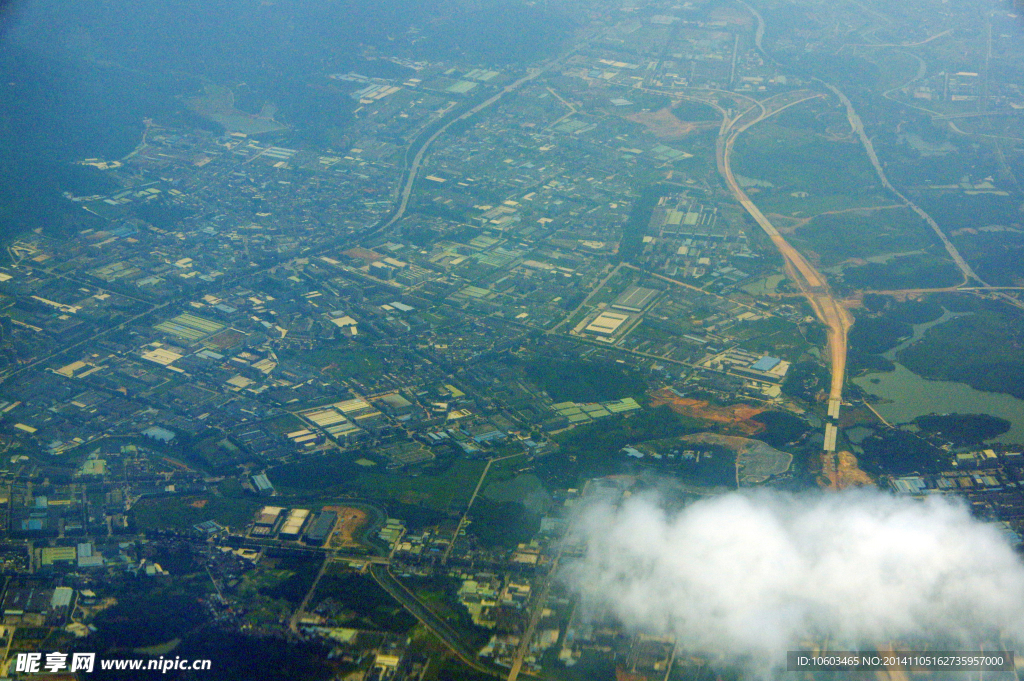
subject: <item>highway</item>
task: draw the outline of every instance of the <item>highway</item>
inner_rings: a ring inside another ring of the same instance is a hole
[[[449,121],[439,128],[423,143],[416,153],[408,169],[406,181],[400,193],[397,207],[391,218],[384,223],[378,231],[386,230],[401,219],[405,214],[423,161],[432,144],[454,124],[468,119],[497,102],[506,95],[532,80],[576,52],[582,44],[568,52],[552,59],[539,68],[533,69],[526,75],[501,89],[498,93]]]
[[[475,652],[467,647],[454,629],[420,602],[415,596],[391,574],[387,565],[370,565],[368,571],[378,585],[394,598],[432,632],[466,664],[475,670],[491,675],[500,676],[497,671],[481,663]]]
[[[831,367],[831,378],[829,396],[829,415],[837,418],[844,384],[849,329],[853,322],[852,316],[831,293],[826,280],[779,232],[739,185],[732,170],[731,159],[735,142],[740,134],[754,125],[790,107],[824,95],[797,91],[770,98],[733,117],[724,116],[720,131],[717,148],[718,168],[734,196],[771,240],[784,259],[786,273],[810,303],[816,315],[828,329],[828,345]]]
[[[851,127],[860,140],[883,186],[898,197],[903,203],[925,221],[942,243],[948,253],[967,281],[972,280],[985,284],[973,270],[932,217],[892,185],[885,173],[870,139],[865,133],[863,123],[850,101],[843,92],[831,84],[824,81],[819,81],[840,99],[846,109],[848,121]]]

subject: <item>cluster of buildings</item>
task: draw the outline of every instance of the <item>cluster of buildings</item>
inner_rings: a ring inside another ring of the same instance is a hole
[[[301,538],[303,542],[316,546],[324,545],[336,527],[338,514],[335,510],[325,509],[317,514],[312,514],[309,509],[295,508],[287,508],[276,506],[263,506],[246,533],[248,537],[264,539],[278,539],[286,542],[297,541]]]
[[[740,209],[725,197],[708,161],[718,119],[675,108],[698,89],[717,90],[734,116],[728,93],[771,95],[809,85],[762,58],[747,15],[697,1],[680,5],[628,9],[595,40],[435,142],[425,157],[405,214],[391,230],[376,231],[394,212],[413,142],[458,107],[496,94],[519,76],[487,67],[396,60],[416,71],[407,78],[374,78],[355,73],[329,75],[332,86],[351,88],[355,120],[332,148],[292,141],[287,131],[215,133],[150,126],[139,152],[120,161],[85,160],[119,186],[107,195],[66,196],[100,222],[60,240],[33,233],[10,245],[0,276],[0,436],[2,443],[0,507],[9,540],[0,545],[0,568],[13,577],[3,595],[4,625],[88,629],[68,615],[78,606],[92,608],[108,574],[172,581],[169,561],[182,548],[217,587],[204,601],[214,618],[279,636],[290,630],[288,605],[242,602],[261,561],[343,555],[333,541],[347,521],[327,499],[292,504],[280,468],[332,456],[413,483],[447,462],[524,454],[523,474],[557,447],[551,434],[634,415],[647,407],[633,397],[556,402],[522,367],[538,358],[613,365],[686,396],[778,406],[792,365],[814,360],[806,308],[778,297],[769,305],[756,285],[777,267],[761,256]],[[454,604],[490,636],[480,655],[492,665],[515,664],[528,622],[536,624],[522,663],[529,672],[600,658],[623,680],[666,678],[677,652],[672,638],[624,635],[619,622],[583,615],[563,587],[538,588],[556,557],[584,550],[561,538],[580,494],[558,489],[535,537],[513,548],[480,547],[463,500],[450,503],[437,522],[415,522],[423,496],[396,494],[368,535],[394,573],[411,579],[439,577],[454,585]],[[892,478],[898,494],[956,493],[967,498],[980,516],[1018,528],[1024,518],[1018,453],[994,449],[956,455],[950,471]],[[304,623],[373,681],[420,678],[429,665],[404,636]],[[946,69],[923,78],[894,95],[930,105],[965,106],[984,94],[978,73]],[[137,528],[138,504],[154,500],[181,502],[182,527],[145,535]],[[987,95],[996,114],[1024,107],[1018,85],[993,81]],[[789,31],[779,47],[814,52],[846,37]],[[617,504],[628,493],[628,479],[590,482],[582,496]],[[203,518],[203,505],[215,499],[240,510],[241,523]],[[708,460],[709,449],[680,447],[665,454],[664,466]],[[372,561],[364,547],[338,570],[365,571]],[[996,186],[986,179],[964,183],[964,192],[988,192]],[[637,445],[619,457],[662,456]],[[637,188],[656,186],[659,194],[651,207]],[[834,448],[838,429],[830,423],[825,447]],[[326,612],[344,611],[340,604],[312,604]]]
[[[888,486],[896,493],[920,498],[934,494],[950,494],[967,501],[976,517],[995,523],[1007,539],[1015,546],[1021,546],[1024,526],[1024,459],[1021,452],[1012,448],[1000,446],[976,451],[959,452],[951,455],[949,470],[917,475],[893,476],[888,479]]]

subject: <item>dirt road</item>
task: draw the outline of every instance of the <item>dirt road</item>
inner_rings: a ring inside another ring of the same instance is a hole
[[[824,95],[799,91],[770,98],[733,117],[725,116],[720,131],[717,148],[718,168],[734,196],[768,236],[784,258],[787,275],[799,288],[811,305],[816,315],[828,328],[828,346],[831,365],[830,402],[830,415],[838,416],[838,406],[841,402],[844,383],[849,329],[853,321],[852,316],[831,293],[826,280],[784,237],[747,195],[735,178],[731,165],[731,157],[736,139],[743,132],[757,123],[790,107]]]

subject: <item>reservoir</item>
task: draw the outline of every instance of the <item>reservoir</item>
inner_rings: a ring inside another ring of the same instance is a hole
[[[1005,394],[980,391],[962,383],[924,379],[897,362],[895,371],[869,374],[852,379],[853,383],[869,393],[888,401],[871,405],[887,420],[893,424],[911,422],[915,417],[932,413],[988,414],[1011,421],[1011,429],[992,440],[1007,443],[1024,444],[1024,401]],[[915,325],[913,337],[883,355],[892,361],[898,351],[918,340],[931,327],[959,316],[947,312],[942,318],[925,324]]]

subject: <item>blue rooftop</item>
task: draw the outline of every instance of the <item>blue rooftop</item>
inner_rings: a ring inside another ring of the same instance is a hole
[[[766,372],[771,370],[781,363],[781,359],[769,356],[765,356],[753,363],[750,368],[757,371]]]

